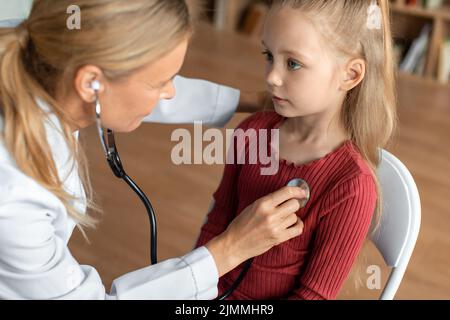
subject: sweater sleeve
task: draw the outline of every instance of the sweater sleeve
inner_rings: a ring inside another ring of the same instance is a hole
[[[202,246],[209,242],[211,239],[225,231],[228,226],[234,217],[235,213],[237,209],[238,197],[234,182],[237,180],[239,169],[237,165],[231,164],[226,164],[222,180],[217,190],[213,196],[213,205],[207,216],[206,223],[202,226],[200,234],[196,244],[196,248]]]
[[[362,247],[367,235],[375,208],[377,196],[375,184],[372,175],[359,175],[335,187],[326,197],[323,202],[320,221],[315,233],[310,258],[300,279],[298,287],[288,299],[303,299],[307,300],[326,299],[335,299],[348,275]]]
[[[237,159],[242,156],[241,151],[243,150],[239,148],[233,143],[228,151],[226,164],[221,182],[218,188],[213,195],[213,205],[209,212],[205,223],[202,228],[196,244],[196,248],[202,246],[209,242],[211,239],[225,231],[228,226],[235,217],[237,213],[239,200],[238,187],[238,182],[241,166],[237,160]],[[250,126],[250,122],[255,118],[260,116],[258,114],[254,114],[246,119],[238,125],[233,136],[233,138],[236,134],[237,130],[247,130]],[[245,146],[244,153],[248,149]]]

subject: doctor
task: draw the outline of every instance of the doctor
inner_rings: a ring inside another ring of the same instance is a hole
[[[82,15],[81,31],[66,28],[67,9],[72,0],[35,0],[29,18],[13,29],[0,29],[0,299],[211,299],[216,297],[218,278],[246,260],[263,253],[278,244],[301,234],[304,224],[294,215],[299,207],[298,200],[306,195],[298,188],[284,188],[257,201],[244,210],[230,225],[226,231],[202,247],[182,257],[169,260],[123,275],[114,281],[111,290],[107,292],[98,273],[93,267],[79,264],[70,253],[67,245],[75,225],[81,229],[95,226],[96,222],[85,212],[93,205],[86,165],[77,139],[79,130],[95,123],[93,80],[100,82],[99,100],[102,104],[102,124],[118,132],[129,132],[137,128],[143,120],[176,123],[199,120],[220,126],[229,120],[239,102],[239,91],[202,81],[175,77],[182,65],[192,30],[191,20],[184,0],[106,0],[100,1],[78,0]],[[171,100],[157,105],[160,99]],[[175,88],[180,92],[174,100]]]

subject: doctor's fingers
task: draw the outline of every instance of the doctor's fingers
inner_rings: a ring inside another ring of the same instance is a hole
[[[283,229],[287,229],[293,226],[298,223],[299,219],[300,220],[302,225],[303,223],[299,217],[294,213],[293,213],[289,215],[281,221],[280,226]]]
[[[262,199],[264,203],[268,203],[271,207],[277,207],[283,204],[287,201],[293,199],[302,199],[306,197],[306,192],[303,190],[297,187],[284,187],[274,192],[262,198]]]
[[[280,243],[284,242],[299,236],[304,233],[303,232],[304,228],[304,224],[302,220],[301,219],[297,217],[297,223],[296,223],[287,229],[285,231],[281,237],[280,239]]]
[[[274,215],[276,215],[278,219],[282,219],[283,220],[289,216],[291,214],[295,213],[301,209],[300,202],[296,199],[292,199],[285,202],[277,207],[274,212]]]

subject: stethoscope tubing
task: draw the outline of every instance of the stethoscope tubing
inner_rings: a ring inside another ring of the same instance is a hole
[[[157,263],[157,226],[156,215],[150,201],[140,187],[128,176],[123,168],[122,164],[115,142],[113,130],[107,129],[106,136],[101,122],[101,108],[98,97],[98,93],[96,90],[96,118],[97,128],[100,138],[102,147],[103,147],[107,161],[111,169],[116,176],[124,181],[138,196],[146,209],[150,224],[150,259],[152,265]]]

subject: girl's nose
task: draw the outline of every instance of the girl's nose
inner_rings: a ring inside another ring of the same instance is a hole
[[[175,88],[173,84],[173,81],[169,81],[163,88],[161,91],[160,98],[161,99],[169,100],[172,99],[175,95]]]
[[[273,68],[267,73],[266,80],[267,84],[272,87],[281,87],[283,84],[283,82],[279,74],[279,73],[276,72],[275,68]]]

